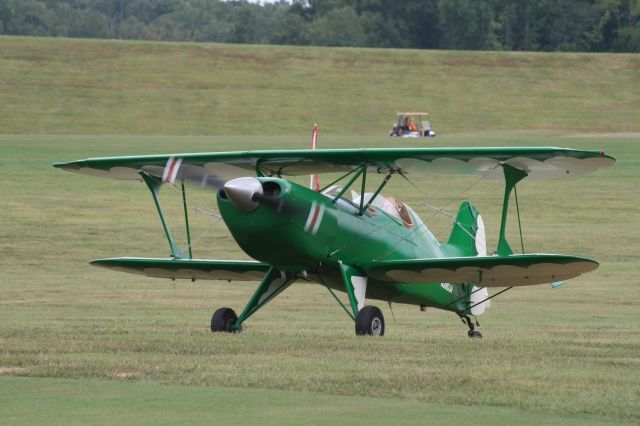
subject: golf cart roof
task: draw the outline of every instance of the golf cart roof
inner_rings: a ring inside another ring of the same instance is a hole
[[[398,112],[397,114],[398,116],[415,115],[429,115],[429,113],[423,112]]]

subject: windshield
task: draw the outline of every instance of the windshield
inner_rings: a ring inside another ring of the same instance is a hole
[[[402,221],[404,225],[410,228],[414,226],[413,217],[411,213],[411,209],[403,202],[391,197],[386,197],[379,194],[373,199],[371,205],[383,211],[389,215]],[[356,205],[359,205],[361,199],[360,195],[352,191],[353,201]],[[364,198],[365,204],[369,201],[374,194],[375,193],[365,193]]]
[[[414,222],[411,208],[403,202],[391,197],[386,197],[380,194],[378,194],[370,205],[397,219],[401,220],[406,227],[410,228],[414,226]],[[341,199],[356,207],[360,205],[361,195],[357,192],[350,189],[351,201],[341,197]],[[343,187],[339,185],[333,185],[321,193],[331,198],[335,197],[342,189]],[[364,194],[364,204],[367,204],[374,194],[372,191]]]

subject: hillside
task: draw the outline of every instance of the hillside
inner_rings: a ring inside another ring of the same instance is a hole
[[[306,134],[311,123],[319,122],[324,134],[382,135],[387,131],[397,110],[428,110],[440,134],[494,130],[542,130],[554,133],[567,131],[584,133],[633,132],[640,131],[640,55],[466,52],[196,44],[0,37],[0,132],[7,134],[146,134],[153,135]]]

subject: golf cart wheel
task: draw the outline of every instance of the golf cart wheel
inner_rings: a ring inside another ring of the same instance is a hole
[[[237,316],[233,309],[224,307],[215,311],[212,317],[211,324],[211,332],[234,332],[233,326],[237,320]]]
[[[356,335],[361,336],[365,335],[372,336],[383,336],[385,329],[384,316],[379,308],[374,306],[366,306],[360,310],[356,318],[356,322],[355,327]]]

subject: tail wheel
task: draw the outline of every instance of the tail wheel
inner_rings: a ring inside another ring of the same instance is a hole
[[[360,310],[356,318],[355,329],[356,335],[383,336],[385,329],[384,317],[380,309],[374,306],[366,306]]]
[[[211,332],[231,332],[235,331],[233,327],[237,320],[237,316],[233,309],[224,307],[215,311],[212,317],[211,322]]]

